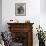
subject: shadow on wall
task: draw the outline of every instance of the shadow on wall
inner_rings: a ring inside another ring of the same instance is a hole
[[[46,14],[46,0],[40,0],[40,11],[45,14]]]
[[[2,0],[0,0],[0,31],[2,31],[2,28],[1,30],[2,26]]]

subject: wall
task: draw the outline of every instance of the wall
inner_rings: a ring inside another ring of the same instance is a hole
[[[40,17],[39,19],[40,11],[40,0],[39,1],[35,0],[36,1],[32,0],[3,0],[2,3],[2,20],[3,26],[5,26],[8,20],[9,21],[11,19],[15,19],[19,20],[19,22],[23,22],[27,19],[28,19],[32,22],[36,23],[40,23],[39,22]],[[15,3],[18,2],[26,2],[26,16],[15,16]],[[18,18],[19,18],[20,19],[18,19]],[[23,19],[22,20],[22,18],[23,18]],[[38,20],[38,21],[37,22],[37,20]],[[5,27],[5,29],[6,29],[6,28]]]
[[[2,28],[2,0],[0,0],[0,31],[3,31],[1,30]]]
[[[40,6],[41,12],[45,14],[46,12],[46,0],[40,0]]]
[[[40,23],[43,28],[44,31],[46,31],[46,20],[45,22],[46,18],[46,0],[40,0]]]
[[[45,26],[46,28],[46,22],[43,20],[46,20],[46,15],[44,15],[41,8],[45,6],[43,5],[42,7],[42,1],[38,0],[2,0],[2,23],[3,29],[1,30],[6,31],[8,30],[8,27],[7,22],[12,19],[16,19],[20,21],[18,22],[25,22],[25,20],[30,20],[31,23],[34,23],[33,28],[33,44],[34,46],[38,46],[38,40],[36,36],[36,26],[37,28],[40,23],[41,25],[42,26],[44,30],[46,30]],[[20,2],[24,3],[22,2],[26,3],[26,16],[15,16],[15,3],[18,3]],[[43,2],[43,4],[44,4],[44,3]]]

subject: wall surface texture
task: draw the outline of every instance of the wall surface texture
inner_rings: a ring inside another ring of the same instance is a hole
[[[8,27],[7,22],[12,19],[16,20],[14,19],[16,19],[20,22],[25,22],[25,20],[30,20],[31,23],[34,23],[33,28],[33,44],[34,46],[38,46],[38,40],[36,36],[36,26],[37,28],[39,24],[44,28],[42,29],[46,30],[45,26],[46,28],[46,22],[43,20],[46,20],[46,15],[42,14],[44,13],[40,11],[42,11],[41,8],[45,6],[42,5],[42,1],[38,0],[2,0],[2,23],[3,29],[1,30],[6,31],[8,30]],[[15,3],[26,3],[26,16],[15,16]]]
[[[2,31],[2,0],[0,0],[0,31]]]

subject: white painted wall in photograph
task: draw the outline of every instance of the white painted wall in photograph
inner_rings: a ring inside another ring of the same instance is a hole
[[[0,0],[0,31],[2,31],[2,0]]]

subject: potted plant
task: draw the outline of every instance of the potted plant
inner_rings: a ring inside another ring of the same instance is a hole
[[[39,44],[39,46],[45,46],[45,37],[42,27],[41,28],[39,24],[39,28],[35,28],[37,29],[37,33],[36,36],[38,36]]]

